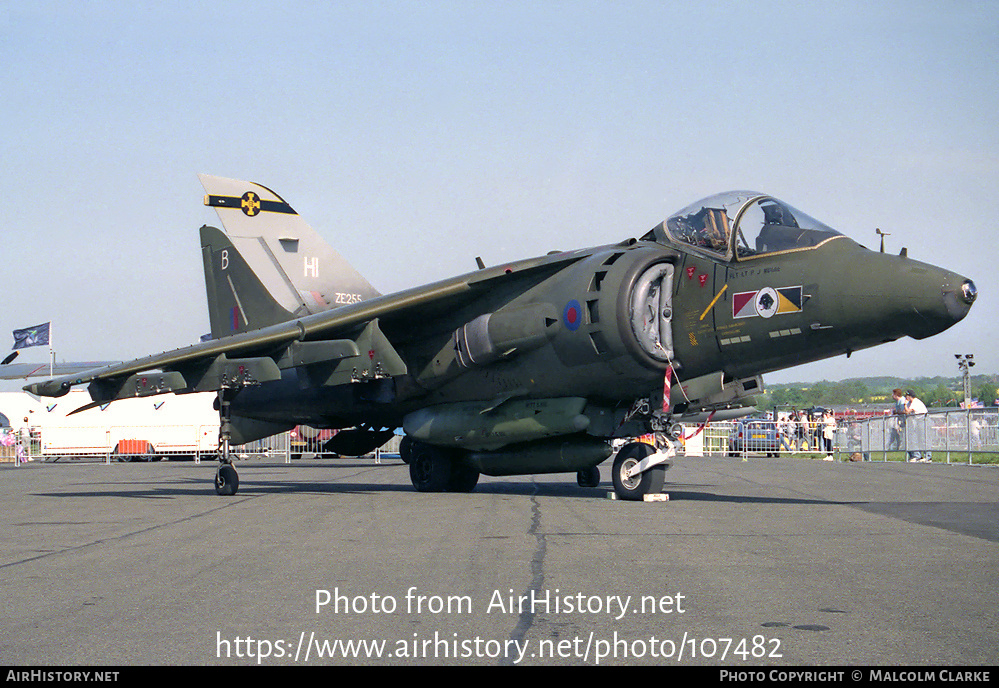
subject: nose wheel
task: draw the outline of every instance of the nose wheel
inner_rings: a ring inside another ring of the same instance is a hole
[[[661,493],[664,484],[666,465],[659,463],[646,467],[647,459],[657,453],[655,447],[643,442],[632,442],[621,448],[613,463],[612,478],[615,491],[621,500],[642,500],[645,495]]]

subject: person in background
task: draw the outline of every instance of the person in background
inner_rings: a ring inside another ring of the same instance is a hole
[[[779,448],[781,452],[785,450],[789,453],[794,453],[793,442],[793,438],[795,434],[795,424],[788,414],[778,414],[778,420],[776,428],[779,439]]]
[[[906,411],[906,403],[902,389],[896,388],[892,392],[894,403],[892,414],[889,440],[887,449],[890,451],[899,451],[903,449],[904,426]]]
[[[809,423],[807,415],[805,411],[798,411],[797,418],[792,421],[794,426],[797,444],[797,451],[803,451],[808,448]]]
[[[827,408],[823,413],[822,434],[826,454],[825,461],[834,461],[833,450],[833,446],[837,425],[833,411]]]
[[[23,426],[19,432],[20,442],[18,446],[18,457],[20,463],[33,461],[31,454],[31,432],[29,424],[29,419],[27,416],[23,418]]]
[[[911,433],[907,437],[907,446],[921,448],[928,443],[926,423],[927,417],[927,409],[924,403],[916,397],[915,393],[911,389],[906,391],[905,396],[906,403],[905,408],[907,424]],[[908,452],[910,462],[922,462],[927,463],[932,462],[932,453],[927,446],[924,452],[920,449]]]

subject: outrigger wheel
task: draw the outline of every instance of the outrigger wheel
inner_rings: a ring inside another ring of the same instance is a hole
[[[220,462],[214,481],[216,493],[221,496],[235,495],[238,489],[239,480],[230,455],[230,397],[224,389],[218,391],[218,398],[220,418],[220,423],[218,457]]]
[[[217,471],[215,478],[215,490],[218,495],[235,495],[238,489],[238,475],[232,464],[222,464]]]

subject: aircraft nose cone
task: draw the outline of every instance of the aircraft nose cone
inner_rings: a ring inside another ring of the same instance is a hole
[[[946,284],[943,291],[943,299],[947,314],[955,324],[966,316],[977,297],[977,288],[971,279],[963,279],[957,287],[948,289]]]
[[[977,298],[977,289],[973,281],[959,274],[943,268],[911,259],[904,253],[896,256],[864,250],[848,254],[841,266],[832,272],[837,276],[829,283],[829,292],[835,294],[838,289],[843,304],[841,328],[856,328],[858,338],[869,340],[872,335],[882,336],[881,341],[889,341],[904,336],[923,339],[945,331],[965,317]]]

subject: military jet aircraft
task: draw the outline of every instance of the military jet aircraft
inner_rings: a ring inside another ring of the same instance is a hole
[[[215,485],[218,494],[235,494],[239,480],[226,448],[302,425],[341,429],[326,449],[355,456],[379,446],[400,426],[405,432],[401,452],[418,491],[471,491],[481,476],[575,472],[580,486],[597,485],[600,464],[611,456],[610,440],[652,433],[655,443],[629,442],[616,453],[611,473],[616,494],[630,500],[661,491],[674,450],[678,417],[735,417],[762,387],[762,373],[867,348],[905,336],[921,339],[941,332],[966,316],[978,293],[971,279],[900,255],[872,251],[774,197],[746,190],[716,195],[683,208],[638,238],[499,265],[391,295],[381,295],[334,251],[275,192],[257,184],[202,175],[206,204],[216,210],[227,232],[202,226],[201,242],[213,339],[192,346],[24,387],[35,394],[57,396],[86,383],[95,403],[168,392],[216,391],[224,438]]]

